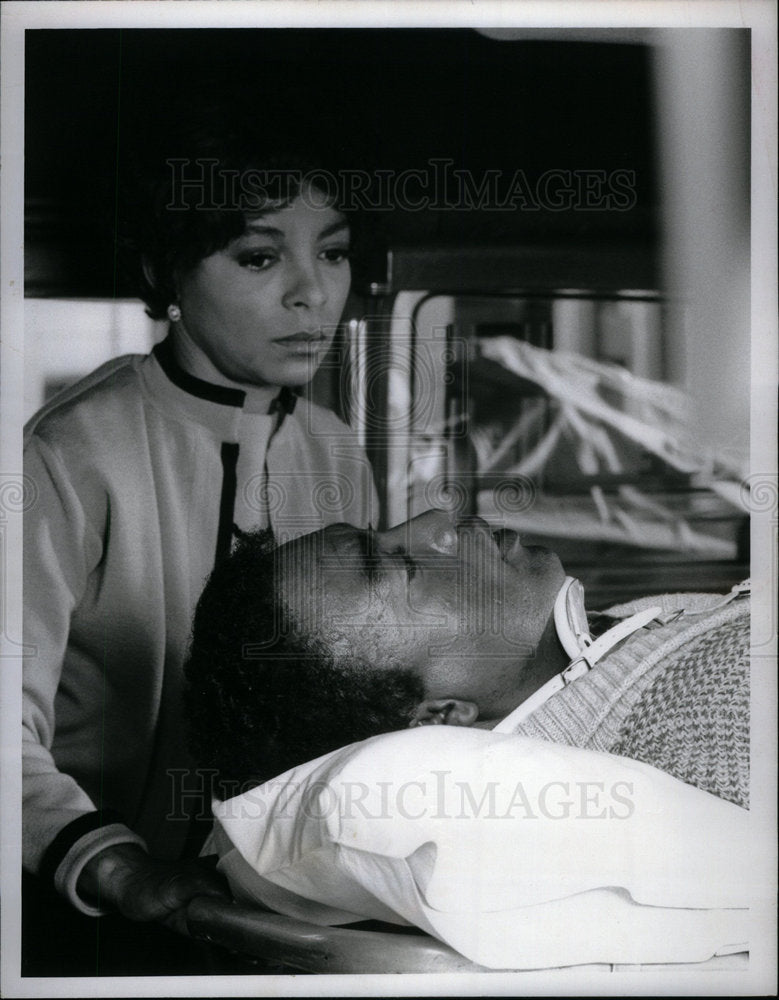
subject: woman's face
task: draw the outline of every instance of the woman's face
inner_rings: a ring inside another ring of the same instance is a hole
[[[289,205],[251,217],[244,233],[179,278],[180,325],[220,372],[232,381],[249,385],[299,386],[311,380],[331,343],[349,291],[351,274],[348,256],[350,233],[345,216],[333,207],[322,207],[323,197],[314,190],[310,198],[300,196]]]

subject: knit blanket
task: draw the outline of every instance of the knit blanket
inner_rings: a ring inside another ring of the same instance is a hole
[[[707,603],[717,602],[717,596],[680,594],[647,599],[613,610],[626,614],[657,603],[666,611],[685,608],[685,614],[661,628],[640,630],[577,681],[556,694],[515,729],[517,733],[555,742],[613,753],[648,763],[687,783],[748,809],[749,799],[749,601],[742,597],[723,607],[705,611]]]

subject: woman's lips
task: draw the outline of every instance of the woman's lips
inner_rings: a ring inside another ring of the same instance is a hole
[[[297,343],[307,343],[317,341],[321,341],[325,339],[324,335],[320,332],[311,332],[302,331],[289,335],[274,339],[276,343],[290,344]]]
[[[326,342],[327,338],[321,333],[312,333],[300,332],[284,337],[276,339],[272,342],[294,354],[305,355],[318,351]]]

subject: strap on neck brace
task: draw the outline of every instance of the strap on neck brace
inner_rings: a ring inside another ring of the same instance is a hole
[[[523,702],[494,728],[494,732],[511,732],[541,705],[560,690],[586,673],[607,653],[619,643],[657,618],[661,613],[660,606],[652,606],[618,622],[606,632],[594,640],[589,632],[584,604],[584,590],[580,581],[567,577],[557,597],[554,606],[554,620],[560,642],[568,655],[573,658],[565,669],[554,676]]]

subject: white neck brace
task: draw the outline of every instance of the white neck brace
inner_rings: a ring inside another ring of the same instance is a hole
[[[571,577],[566,577],[555,601],[553,615],[558,638],[565,651],[572,659],[578,656],[592,641],[589,630],[584,603],[584,588],[579,581]]]
[[[534,711],[553,695],[586,673],[608,652],[621,641],[649,623],[661,613],[660,606],[653,606],[620,621],[594,641],[589,631],[584,602],[584,589],[580,582],[571,577],[567,577],[556,598],[553,611],[556,630],[561,644],[571,660],[567,667],[544,684],[497,725],[492,731],[510,733]]]

